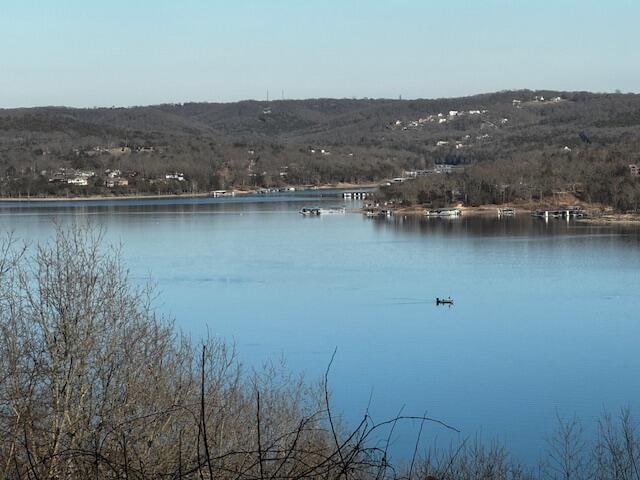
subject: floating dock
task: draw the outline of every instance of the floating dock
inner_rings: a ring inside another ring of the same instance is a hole
[[[231,190],[216,190],[211,192],[211,196],[215,198],[224,197],[234,197],[235,195],[235,191]]]
[[[425,216],[432,217],[456,217],[461,215],[461,210],[457,208],[440,208],[438,209],[427,210],[425,213]]]
[[[344,207],[332,208],[308,207],[304,207],[299,210],[300,214],[304,216],[317,216],[331,214],[345,214],[346,210]]]
[[[368,209],[364,211],[364,216],[372,218],[377,217],[381,217],[386,218],[390,217],[393,215],[393,211],[389,209]]]

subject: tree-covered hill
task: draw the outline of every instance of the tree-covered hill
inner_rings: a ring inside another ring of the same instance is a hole
[[[534,194],[543,195],[572,188],[586,199],[611,204],[622,210],[638,208],[639,179],[632,177],[628,165],[638,163],[640,154],[640,95],[521,90],[492,93],[459,98],[420,100],[362,99],[323,99],[172,104],[141,107],[81,109],[58,107],[0,110],[0,187],[2,196],[145,192],[158,193],[207,190],[234,187],[271,187],[286,184],[315,184],[339,182],[369,182],[402,175],[406,171],[427,170],[437,163],[465,165],[464,173],[459,173],[453,190],[470,190],[466,184],[471,181],[481,184],[482,193],[467,201],[482,202]],[[62,168],[67,176],[82,170],[95,173],[86,186],[50,181]],[[106,169],[128,178],[128,186],[105,187]],[[166,180],[166,173],[183,172],[185,181]]]

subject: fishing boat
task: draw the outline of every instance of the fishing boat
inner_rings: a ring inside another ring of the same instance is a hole
[[[452,297],[444,298],[438,298],[437,296],[436,300],[436,304],[439,305],[453,305],[454,301],[450,298]]]

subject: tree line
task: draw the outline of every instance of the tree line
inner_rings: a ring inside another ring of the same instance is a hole
[[[449,191],[458,192],[465,187],[463,196],[473,203],[498,203],[504,198],[521,199],[549,198],[555,192],[576,190],[581,200],[602,204],[620,210],[637,210],[638,180],[630,176],[628,165],[640,163],[639,95],[520,90],[459,98],[431,100],[330,99],[222,104],[184,104],[112,109],[107,108],[87,109],[45,108],[0,110],[0,195],[5,197],[191,193],[221,189],[378,182],[403,175],[406,170],[426,170],[437,164],[465,165],[464,186],[448,180]],[[61,168],[95,171],[97,177],[86,186],[56,185],[47,181]],[[104,182],[105,171],[118,169],[130,176],[128,187],[108,188]],[[167,172],[183,172],[185,182],[165,182]],[[425,188],[423,196],[445,199],[436,186]],[[414,185],[402,194],[409,201],[418,201]],[[109,153],[117,146],[130,149],[126,154]]]

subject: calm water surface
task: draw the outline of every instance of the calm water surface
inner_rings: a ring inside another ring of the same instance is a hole
[[[525,216],[500,220],[492,218],[371,220],[355,214],[305,218],[296,213],[300,206],[341,204],[342,200],[285,196],[274,198],[176,200],[0,205],[0,226],[29,240],[48,239],[57,223],[78,222],[104,226],[110,242],[120,242],[134,281],[143,283],[150,276],[160,288],[159,309],[175,317],[179,326],[195,335],[211,333],[235,342],[241,359],[250,367],[284,357],[290,370],[304,372],[313,380],[323,373],[335,347],[338,351],[331,375],[334,406],[352,424],[359,420],[372,397],[371,412],[378,421],[394,415],[403,405],[405,415],[429,414],[461,429],[461,439],[480,433],[485,440],[501,439],[523,461],[533,462],[543,448],[557,416],[579,415],[588,431],[603,410],[631,406],[640,416],[640,314],[640,230],[632,228],[590,226],[551,220],[548,224]],[[417,425],[407,424],[397,430],[394,447],[399,454],[412,451]],[[432,425],[425,436],[425,445],[450,442],[450,435]],[[435,307],[435,296],[453,296],[455,307]]]

